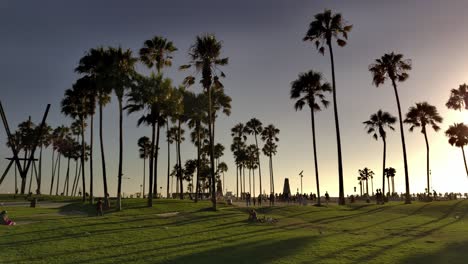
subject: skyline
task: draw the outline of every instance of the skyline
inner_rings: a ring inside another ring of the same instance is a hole
[[[53,104],[48,123],[55,126],[72,122],[60,114],[59,104],[64,92],[79,77],[72,71],[87,50],[102,45],[114,45],[132,49],[135,56],[145,40],[157,35],[162,35],[172,41],[179,50],[174,55],[173,67],[165,71],[178,85],[187,74],[176,69],[188,61],[187,52],[196,35],[205,32],[214,33],[224,44],[222,56],[230,57],[230,64],[224,68],[227,76],[224,82],[226,93],[233,99],[231,117],[219,116],[217,123],[217,140],[227,147],[223,159],[229,167],[226,177],[228,189],[235,191],[235,168],[229,147],[231,143],[230,127],[256,116],[265,125],[272,123],[281,130],[278,153],[274,158],[275,186],[282,188],[285,176],[289,178],[292,191],[300,187],[299,171],[304,170],[304,192],[315,192],[309,112],[295,112],[289,96],[290,82],[296,79],[298,74],[312,69],[322,72],[326,80],[332,82],[328,58],[320,55],[312,44],[301,41],[314,14],[328,8],[340,13],[353,27],[346,47],[336,49],[337,94],[342,133],[345,189],[345,194],[353,194],[353,187],[357,187],[357,170],[369,166],[376,174],[374,184],[380,186],[381,158],[381,143],[367,135],[362,122],[379,109],[396,114],[396,105],[390,85],[386,84],[378,88],[373,87],[368,65],[385,53],[395,51],[412,60],[413,68],[407,81],[399,85],[403,114],[416,102],[427,101],[437,107],[444,119],[440,133],[429,132],[431,155],[433,188],[439,192],[451,191],[462,192],[467,183],[461,156],[458,149],[449,145],[443,132],[453,123],[466,121],[466,113],[448,110],[445,106],[450,90],[465,82],[468,65],[462,59],[468,53],[463,47],[464,40],[446,42],[462,33],[465,17],[459,14],[468,4],[460,2],[449,7],[433,1],[422,8],[415,4],[375,5],[370,1],[360,6],[353,6],[333,1],[319,4],[303,2],[292,7],[284,1],[276,1],[263,12],[265,6],[257,2],[248,8],[249,12],[242,12],[242,5],[205,3],[213,9],[222,6],[222,11],[211,17],[198,20],[188,11],[174,9],[176,2],[162,7],[167,17],[181,16],[186,25],[158,24],[159,20],[150,16],[151,5],[134,7],[140,15],[126,24],[118,19],[127,11],[123,2],[116,2],[106,24],[99,14],[105,7],[99,6],[85,19],[75,21],[77,10],[86,10],[85,4],[56,4],[56,13],[43,7],[29,8],[19,15],[19,4],[7,3],[0,7],[5,15],[0,20],[6,41],[0,44],[3,59],[0,62],[2,100],[11,129],[31,115],[34,122],[38,123],[47,103]],[[330,108],[316,114],[319,166],[322,192],[336,196],[338,191],[335,135],[332,116],[334,112]],[[123,189],[125,193],[137,192],[142,178],[142,160],[138,159],[136,143],[139,137],[151,135],[148,127],[136,128],[136,114],[124,118],[124,176],[132,179],[124,182]],[[407,145],[411,193],[423,192],[425,187],[425,151],[424,140],[420,131],[408,132],[409,126],[405,126]],[[388,165],[396,168],[395,186],[399,193],[404,191],[403,164],[398,132],[388,135]],[[117,153],[117,110],[115,97],[104,110],[107,153]],[[117,155],[108,155],[110,196],[115,196],[117,178]],[[157,186],[165,186],[165,146],[163,138]],[[1,129],[0,168],[2,172],[8,163],[3,159],[12,153],[5,146],[5,132]],[[95,154],[95,194],[102,195],[99,156]],[[186,141],[182,146],[182,160],[194,157],[195,147]],[[0,187],[0,192],[13,191],[11,173]],[[49,166],[45,155],[43,187],[47,185]],[[400,12],[399,20],[390,22],[391,10]],[[25,93],[35,100],[23,107]],[[38,47],[27,50],[29,36]],[[262,172],[268,172],[265,156],[262,155]],[[425,21],[433,24],[430,31],[425,31]],[[31,10],[50,11],[38,15]],[[437,19],[447,19],[440,24],[433,21]],[[139,66],[138,71],[147,73],[143,66]],[[263,180],[264,189],[268,190],[268,182]],[[447,54],[447,50],[454,50],[457,54]],[[21,20],[25,18],[31,19],[29,24]],[[99,141],[95,132],[95,148]],[[91,22],[95,27],[89,32]],[[193,91],[201,92],[200,86]],[[241,13],[245,19],[237,18]]]

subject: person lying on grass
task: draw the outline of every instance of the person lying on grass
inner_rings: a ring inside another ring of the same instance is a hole
[[[15,225],[17,224],[10,219],[9,218],[7,214],[7,211],[2,211],[0,214],[0,225]]]
[[[274,223],[278,222],[278,220],[274,218],[268,217],[267,219],[264,215],[263,218],[258,218],[257,215],[256,211],[254,209],[250,209],[252,210],[249,210],[249,216],[248,221],[251,222],[269,223]]]

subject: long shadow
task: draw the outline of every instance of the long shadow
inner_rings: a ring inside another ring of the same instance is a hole
[[[399,232],[394,233],[374,239],[363,241],[357,244],[354,244],[331,252],[321,257],[324,258],[335,258],[337,254],[341,252],[345,252],[354,249],[364,247],[368,245],[372,245],[376,242],[382,241],[391,236],[397,236],[408,235],[408,230],[415,229],[427,226],[438,222],[446,218],[455,211],[456,207],[464,201],[459,201],[451,206],[446,213],[441,216],[437,218],[421,224],[412,226],[408,226],[408,228]],[[378,256],[379,252],[380,253],[384,251],[379,249],[378,252],[372,253],[369,255],[364,256],[355,261],[358,263],[365,262],[364,263]],[[398,243],[383,247],[389,249],[405,243],[409,241],[414,240],[418,236],[413,236]],[[423,232],[425,233],[421,237],[425,236],[446,226],[452,224],[457,221],[435,228],[431,229],[427,232]],[[467,213],[465,211],[464,215]]]
[[[462,264],[467,264],[468,253],[467,255],[466,250],[468,247],[468,240],[461,242],[451,243],[442,249],[435,252],[420,254],[416,254],[409,257],[401,261],[400,263],[416,264],[439,263]]]

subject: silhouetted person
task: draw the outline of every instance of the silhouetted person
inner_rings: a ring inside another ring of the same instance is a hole
[[[103,216],[103,202],[101,198],[99,198],[96,205],[97,216]]]
[[[326,205],[328,205],[330,198],[330,197],[327,191],[326,191],[325,195]]]

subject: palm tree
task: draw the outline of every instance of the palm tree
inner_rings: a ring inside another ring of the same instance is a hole
[[[223,194],[226,191],[225,186],[225,180],[224,173],[228,171],[228,167],[226,163],[224,162],[220,162],[219,164],[218,162],[218,167],[217,167],[220,174],[222,174],[223,178],[222,182]]]
[[[448,130],[445,131],[446,136],[449,137],[449,144],[453,146],[460,147],[462,151],[465,168],[468,177],[468,168],[464,151],[464,146],[468,144],[468,126],[467,126],[463,123],[456,123],[453,125],[449,126]]]
[[[368,185],[368,179],[372,178],[374,174],[374,172],[366,167],[363,170],[359,169],[358,172],[359,174],[361,179],[366,181],[366,195],[369,196]]]
[[[385,172],[386,164],[385,166],[386,160],[386,133],[385,129],[386,127],[392,130],[394,130],[393,126],[396,121],[396,117],[392,116],[389,112],[384,112],[379,109],[377,113],[371,115],[369,120],[363,122],[368,134],[372,134],[373,138],[378,141],[378,135],[382,139],[383,145],[383,156],[382,179],[382,191],[384,195],[386,194],[385,189]]]
[[[132,78],[135,74],[134,70],[134,66],[136,62],[136,59],[132,57],[132,53],[130,49],[124,50],[120,48],[109,48],[110,57],[112,58],[112,62],[109,66],[111,70],[112,82],[112,87],[118,100],[119,120],[119,154],[118,177],[117,204],[117,209],[119,212],[122,208],[121,199],[122,182],[123,150],[123,100],[127,89],[133,86],[133,82]]]
[[[219,162],[219,159],[224,155],[224,151],[225,147],[220,143],[216,143],[214,147],[214,153],[215,161],[216,171],[218,166]]]
[[[166,106],[169,102],[170,91],[172,84],[170,79],[165,78],[160,74],[158,75],[152,74],[148,77],[138,76],[137,86],[131,89],[130,93],[128,95],[128,100],[125,108],[129,114],[141,111],[143,111],[143,115],[139,119],[137,123],[138,126],[144,123],[152,127],[151,146],[151,150],[149,153],[149,185],[148,206],[151,207],[153,202],[153,195],[156,191],[158,153],[160,133],[160,128],[164,123],[163,113],[164,113]]]
[[[151,142],[149,138],[145,136],[139,138],[137,144],[139,148],[139,157],[144,160],[143,165],[143,188],[142,197],[145,198],[145,181],[146,163],[146,159],[150,156],[151,146]]]
[[[81,130],[81,145],[82,147],[81,156],[82,172],[81,170],[83,193],[83,203],[86,199],[85,169],[85,140],[84,136],[85,126],[85,121],[89,114],[90,110],[94,104],[90,99],[88,85],[88,80],[85,78],[81,78],[73,85],[72,89],[67,89],[65,92],[65,96],[62,101],[61,104],[62,109],[61,110],[63,114],[70,117],[79,122]]]
[[[140,60],[150,69],[154,66],[158,75],[164,66],[172,66],[172,58],[171,54],[177,50],[173,43],[165,38],[160,36],[156,36],[151,39],[145,41],[143,47],[139,50]]]
[[[412,69],[410,60],[404,60],[402,54],[395,54],[393,51],[392,53],[383,55],[381,58],[375,60],[375,63],[369,66],[369,70],[371,73],[373,78],[373,82],[376,87],[382,84],[384,84],[385,80],[390,79],[391,82],[394,89],[398,110],[400,129],[401,139],[403,151],[404,166],[405,174],[405,178],[406,196],[405,203],[410,205],[411,201],[409,186],[409,180],[407,158],[406,149],[403,126],[403,122],[400,103],[396,82],[402,82],[406,80],[410,75],[406,72]]]
[[[294,106],[296,110],[301,110],[306,104],[310,107],[311,113],[312,132],[313,144],[314,160],[317,189],[318,205],[321,205],[320,197],[319,178],[317,154],[316,146],[315,117],[314,112],[322,110],[322,105],[325,109],[329,103],[325,98],[325,93],[330,92],[331,88],[329,82],[323,82],[322,74],[312,71],[308,71],[308,72],[300,74],[296,80],[291,83],[291,88],[290,95],[291,99],[297,99]]]
[[[261,134],[263,130],[263,127],[261,121],[256,118],[252,118],[246,123],[245,130],[246,134],[254,135],[255,141],[256,150],[256,154],[259,158],[259,149],[258,145],[257,136]],[[258,193],[262,194],[262,189],[261,168],[260,159],[258,158],[259,178],[259,182],[260,192]]]
[[[429,181],[430,177],[429,154],[429,145],[427,135],[426,125],[431,126],[436,132],[440,130],[440,128],[436,123],[442,123],[443,119],[438,112],[436,107],[425,102],[416,103],[416,105],[409,108],[406,118],[404,122],[411,125],[409,131],[411,132],[417,127],[421,127],[421,132],[424,136],[426,145],[426,159],[427,189],[427,193],[430,194],[430,185]]]
[[[334,59],[332,45],[333,40],[336,39],[337,44],[341,47],[345,46],[348,35],[352,28],[352,25],[347,25],[340,13],[333,14],[330,10],[326,10],[322,13],[316,14],[313,21],[310,23],[309,28],[303,40],[313,42],[318,50],[323,55],[325,52],[325,45],[328,47],[330,55],[332,78],[332,88],[334,112],[335,124],[337,141],[338,159],[339,187],[339,205],[345,205],[344,191],[343,170],[342,161],[341,144],[339,124],[336,93],[336,87],[334,63]]]
[[[37,187],[36,194],[41,194],[42,171],[42,156],[43,148],[46,148],[51,145],[51,136],[52,128],[46,124],[45,123],[41,133],[40,128],[40,126],[37,127],[37,134],[41,135],[39,142],[40,150],[38,163],[39,161],[38,170]]]
[[[112,58],[109,49],[105,49],[100,47],[95,49],[90,49],[85,56],[80,59],[79,64],[75,70],[77,73],[84,74],[94,80],[95,85],[93,87],[95,91],[90,91],[96,98],[99,109],[99,134],[100,142],[101,162],[103,181],[104,197],[104,204],[105,208],[109,208],[106,167],[104,146],[103,139],[103,107],[110,102],[110,95],[112,90],[111,79],[112,79],[109,65],[112,64]],[[92,160],[90,163],[90,167],[92,167]]]
[[[385,169],[385,174],[387,178],[389,189],[389,193],[392,194],[395,192],[394,185],[394,177],[396,173],[396,171],[393,167],[389,167]],[[390,190],[390,178],[392,178],[392,190]]]
[[[458,89],[452,89],[450,95],[449,99],[446,104],[447,108],[461,111],[464,107],[464,109],[468,109],[468,86],[465,84],[461,84]]]
[[[52,195],[55,176],[57,176],[57,187],[59,183],[60,171],[61,145],[66,136],[70,133],[70,128],[64,126],[60,126],[56,128],[55,128],[52,133],[52,145],[53,149],[52,162],[52,173],[50,191],[49,195]],[[54,154],[57,153],[57,157],[55,161],[54,159]]]
[[[181,69],[187,69],[191,67],[195,68],[196,72],[201,72],[202,76],[200,83],[201,83],[208,97],[208,110],[209,116],[208,121],[210,156],[210,168],[212,184],[211,189],[213,208],[216,211],[216,195],[214,163],[214,140],[212,124],[213,124],[212,86],[221,87],[223,86],[219,80],[220,76],[224,78],[225,74],[217,68],[228,64],[228,58],[220,58],[221,53],[222,43],[213,35],[206,34],[202,36],[197,36],[195,42],[191,47],[189,54],[191,59],[188,65],[181,66]],[[195,83],[195,76],[189,76],[185,78],[184,82],[187,86]]]
[[[275,142],[279,141],[278,135],[280,131],[278,128],[277,128],[272,124],[271,124],[266,127],[263,130],[261,135],[261,139],[266,142],[262,150],[265,155],[269,157],[269,161],[270,181],[270,194],[275,194],[274,187],[273,167],[272,156],[277,154],[277,146]]]
[[[242,150],[244,149],[247,138],[245,130],[245,127],[243,123],[238,123],[238,124],[234,126],[231,130],[231,135],[233,138],[233,142],[231,146],[231,150],[234,154],[235,160],[237,166],[236,171],[236,183],[237,197],[239,197],[239,185],[241,190],[240,194],[241,193],[242,195],[242,172],[241,168],[242,162]]]

